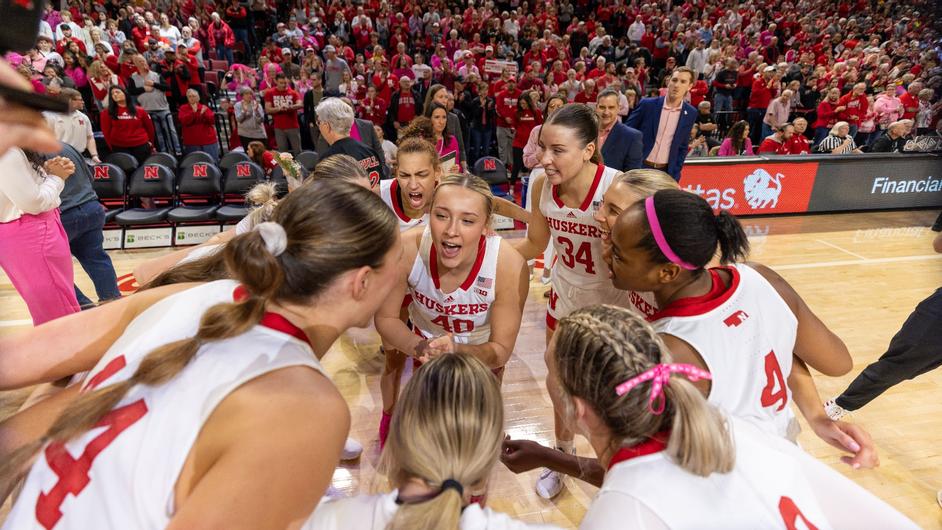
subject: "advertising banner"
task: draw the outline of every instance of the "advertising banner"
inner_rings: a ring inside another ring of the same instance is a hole
[[[760,215],[807,212],[818,167],[817,161],[801,162],[778,162],[751,158],[748,162],[727,164],[685,164],[682,169],[680,187],[705,198],[714,210],[726,209],[735,215]]]
[[[907,155],[896,155],[893,159],[864,157],[857,159],[822,160],[819,165],[818,173],[808,210],[812,212],[928,207],[942,206],[942,158],[934,155]]]

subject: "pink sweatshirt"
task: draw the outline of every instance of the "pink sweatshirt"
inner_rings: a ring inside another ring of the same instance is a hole
[[[899,120],[903,113],[903,106],[900,100],[896,97],[891,97],[881,93],[876,99],[874,103],[873,108],[875,115],[875,121],[882,129],[891,123]]]

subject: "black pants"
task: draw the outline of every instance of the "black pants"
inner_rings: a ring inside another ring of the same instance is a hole
[[[113,147],[112,152],[122,152],[127,153],[134,157],[138,162],[139,164],[143,164],[148,157],[149,159],[153,149],[150,143],[149,143],[138,146],[125,147],[117,146]]]
[[[523,148],[512,147],[512,170],[510,178],[511,185],[517,182],[520,173],[525,170],[523,159]]]
[[[942,365],[942,287],[919,304],[890,342],[888,350],[875,362],[866,367],[863,371],[836,400],[837,404],[847,410],[856,410],[864,406],[890,388],[906,379],[912,379]]]

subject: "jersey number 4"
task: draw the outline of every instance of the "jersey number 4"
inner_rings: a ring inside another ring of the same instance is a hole
[[[576,262],[583,265],[586,273],[591,274],[595,273],[590,242],[581,242],[576,250],[574,243],[569,239],[563,236],[558,236],[557,240],[562,248],[560,253],[561,259],[566,267],[571,269],[575,269]]]
[[[799,509],[790,497],[782,496],[779,502],[779,511],[787,530],[817,530],[817,527],[810,522]],[[799,521],[802,523],[799,527]]]
[[[446,331],[448,333],[466,333],[474,330],[474,323],[472,320],[454,319],[449,320],[446,316],[441,315],[432,320],[432,323],[436,324]]]
[[[761,403],[763,407],[769,407],[774,406],[779,403],[775,411],[781,411],[787,405],[787,389],[783,374],[774,352],[770,352],[765,356],[764,363],[765,373],[767,381],[761,395]]]
[[[138,421],[146,414],[148,409],[142,398],[134,402],[112,410],[96,423],[95,429],[104,428],[106,429],[88,442],[78,458],[73,458],[62,442],[53,442],[46,447],[44,455],[49,468],[57,475],[58,481],[48,492],[39,494],[36,506],[37,521],[46,529],[52,529],[63,515],[60,509],[67,495],[78,496],[90,482],[89,472],[96,457],[106,448],[125,430]],[[125,366],[124,356],[119,356],[106,365],[90,382],[86,390],[92,390],[99,384]]]

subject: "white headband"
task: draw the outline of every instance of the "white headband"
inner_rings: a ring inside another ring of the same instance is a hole
[[[287,246],[287,235],[283,227],[279,224],[275,222],[264,222],[255,226],[253,229],[259,232],[265,244],[266,248],[273,256],[277,257],[285,251]]]

